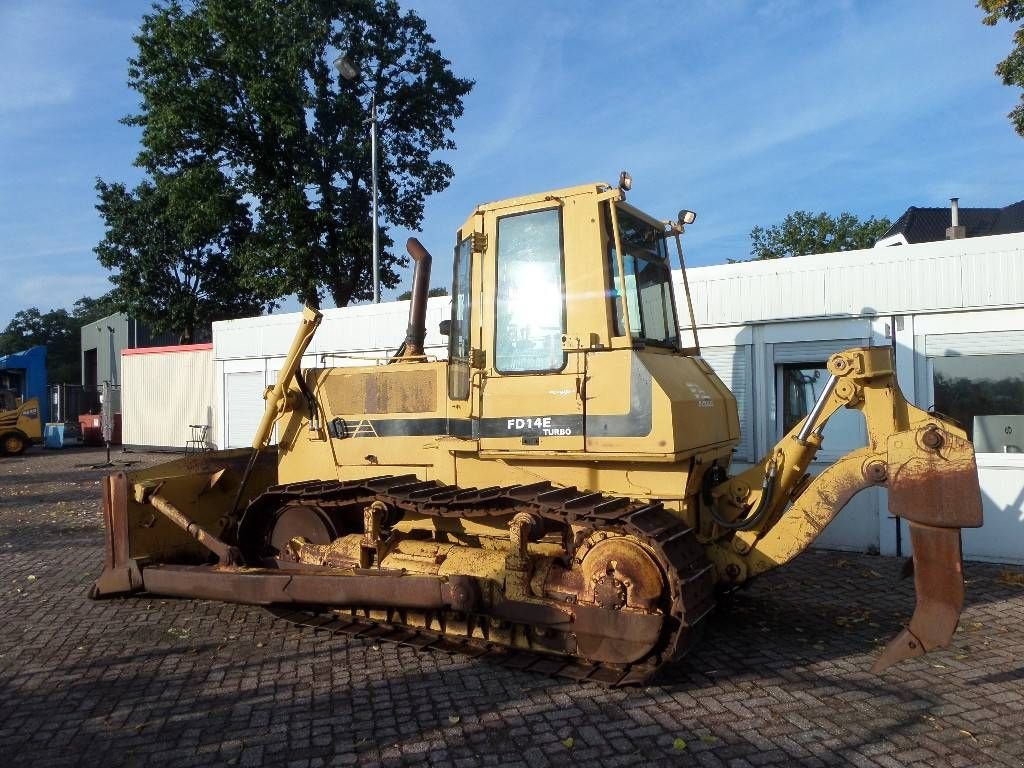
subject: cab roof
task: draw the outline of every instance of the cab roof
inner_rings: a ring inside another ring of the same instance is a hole
[[[595,195],[613,189],[613,185],[603,182],[593,182],[585,184],[482,203],[477,205],[464,224],[461,231],[471,228],[473,216],[484,214],[488,211],[497,211],[507,208],[519,207],[543,202],[557,198],[562,199],[574,196],[589,195]],[[656,226],[661,226],[663,222],[639,209],[626,203],[621,202],[624,209]]]

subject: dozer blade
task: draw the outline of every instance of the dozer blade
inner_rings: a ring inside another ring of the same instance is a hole
[[[201,543],[202,537],[225,533],[227,518],[242,474],[251,454],[249,448],[198,454],[129,473],[120,472],[109,475],[103,480],[103,499],[106,546],[104,569],[90,591],[90,597],[97,598],[130,593],[144,589],[142,569],[148,565],[163,563],[204,563],[212,556],[209,548]],[[261,453],[251,481],[247,484],[245,501],[276,481],[276,456],[271,450]],[[158,491],[147,498],[145,493],[153,490]]]
[[[913,552],[916,598],[915,611],[908,626],[890,642],[872,668],[874,672],[879,672],[900,661],[948,645],[956,629],[964,602],[963,567],[960,528],[982,525],[981,495],[973,447],[969,441],[934,424],[923,428],[892,435],[888,441],[889,508],[891,513],[908,521]]]

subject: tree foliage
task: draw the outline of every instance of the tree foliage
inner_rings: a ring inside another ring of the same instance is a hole
[[[421,223],[426,196],[446,188],[454,172],[447,163],[433,158],[434,152],[455,148],[450,136],[472,82],[457,77],[436,48],[423,20],[412,11],[402,12],[396,0],[194,0],[186,5],[178,0],[164,0],[145,16],[136,40],[139,54],[130,62],[129,83],[141,95],[141,111],[125,121],[142,128],[143,148],[136,163],[154,172],[172,173],[211,160],[252,207],[253,234],[244,262],[250,285],[273,298],[293,294],[315,307],[328,293],[339,307],[371,295],[370,153],[368,121],[372,99],[378,106],[380,211],[384,223],[416,230]],[[381,283],[389,288],[398,284],[393,267],[405,259],[390,252],[391,240],[382,232]],[[342,80],[331,64],[341,49],[363,74],[357,82]]]
[[[870,217],[863,221],[856,216],[845,211],[835,218],[824,212],[815,214],[798,210],[786,216],[782,223],[767,227],[755,226],[750,233],[751,243],[751,255],[754,260],[761,260],[842,251],[872,247],[891,225],[889,219]]]
[[[154,333],[177,332],[182,344],[208,338],[212,321],[259,313],[267,298],[259,288],[248,283],[244,271],[245,257],[251,245],[251,223],[247,207],[237,191],[213,163],[203,163],[172,174],[156,173],[153,181],[144,181],[131,191],[122,184],[97,181],[98,209],[107,226],[104,238],[95,250],[101,264],[112,271],[113,295],[118,308],[146,324]]]
[[[448,290],[443,287],[434,287],[429,289],[427,294],[428,298],[432,297],[447,296],[449,295]],[[411,290],[402,293],[397,296],[397,301],[410,300],[412,297]]]
[[[97,299],[83,297],[76,301],[71,311],[62,308],[41,312],[36,306],[17,312],[0,334],[0,355],[23,351],[38,345],[47,346],[47,358],[48,378],[51,383],[76,383],[81,380],[80,357],[80,327],[117,311],[108,295]]]
[[[1020,24],[1014,35],[1014,47],[1006,58],[998,64],[995,71],[1005,85],[1018,87],[1024,89],[1024,24]],[[978,0],[977,6],[986,12],[982,23],[993,27],[1001,20],[1005,20],[1009,23],[1024,21],[1024,0]],[[1024,138],[1024,91],[1021,92],[1019,103],[1008,115],[1017,133]]]

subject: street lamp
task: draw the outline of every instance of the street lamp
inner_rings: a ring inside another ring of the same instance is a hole
[[[371,126],[371,173],[372,195],[372,216],[373,222],[372,243],[373,303],[380,303],[379,254],[378,197],[377,140],[377,113],[375,88],[371,88],[370,122]],[[334,61],[334,67],[342,78],[349,81],[355,80],[360,76],[360,72],[348,57],[346,50],[341,50],[340,54]]]

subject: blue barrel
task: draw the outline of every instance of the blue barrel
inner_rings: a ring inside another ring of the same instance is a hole
[[[43,443],[45,448],[51,448],[58,449],[64,447],[64,433],[65,425],[62,423],[47,423],[44,428],[44,436]]]

